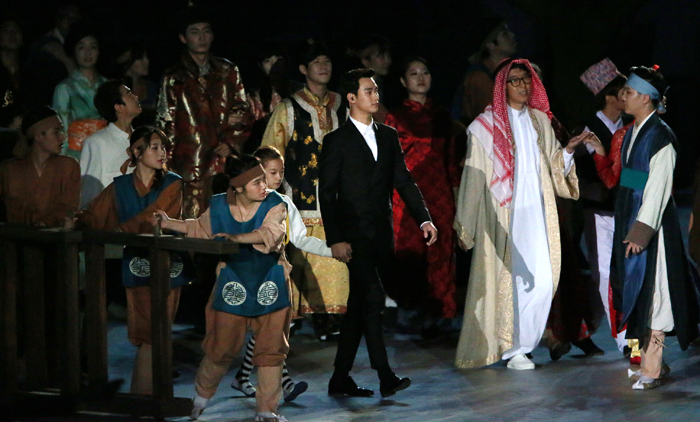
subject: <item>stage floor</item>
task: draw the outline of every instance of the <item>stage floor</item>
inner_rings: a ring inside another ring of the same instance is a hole
[[[682,353],[674,337],[668,339],[665,360],[671,366],[671,372],[660,389],[634,392],[626,375],[628,363],[617,350],[608,329],[604,329],[592,336],[597,345],[606,351],[604,356],[581,358],[581,351],[575,348],[558,362],[551,362],[547,348],[541,347],[533,352],[537,369],[530,371],[508,370],[503,362],[475,370],[456,370],[453,364],[457,335],[426,341],[417,336],[386,333],[390,361],[398,375],[412,377],[413,386],[388,399],[380,399],[376,374],[370,367],[365,346],[361,346],[352,375],[358,384],[375,390],[375,398],[329,398],[326,392],[328,379],[332,373],[336,342],[321,343],[314,338],[308,324],[291,339],[291,351],[287,363],[293,380],[309,382],[309,390],[291,403],[281,404],[279,412],[293,422],[455,421],[583,421],[692,421],[700,418],[700,350],[691,348]],[[175,383],[175,396],[186,397],[194,396],[193,379],[201,356],[200,341],[189,326],[174,326],[174,344],[175,368],[183,374]],[[256,400],[244,396],[229,386],[236,369],[236,362],[200,419],[204,421],[252,421]],[[113,323],[109,333],[110,379],[124,378],[123,390],[128,391],[131,370],[135,348],[126,340],[126,327],[120,323]]]

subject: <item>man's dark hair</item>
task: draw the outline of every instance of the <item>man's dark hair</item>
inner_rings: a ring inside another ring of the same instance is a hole
[[[380,35],[374,34],[360,40],[360,42],[357,46],[358,55],[361,60],[365,58],[369,58],[366,53],[371,47],[376,46],[378,54],[382,54],[391,50],[391,42],[387,38]]]
[[[61,5],[56,9],[55,18],[56,22],[69,18],[73,16],[79,16],[79,8],[73,3],[66,3]]]
[[[326,45],[322,42],[314,40],[305,40],[301,46],[298,57],[298,65],[302,65],[306,67],[315,59],[320,56],[326,56],[330,58],[330,54],[329,50]]]
[[[654,107],[657,107],[659,103],[663,98],[667,89],[668,85],[660,71],[656,69],[643,66],[635,66],[630,69],[630,73],[634,73],[639,77],[650,83],[654,88],[656,88],[660,95],[660,98],[656,100],[652,99],[652,103]]]
[[[340,87],[342,96],[345,97],[350,93],[357,95],[359,90],[360,85],[359,80],[365,78],[372,78],[375,74],[374,70],[367,68],[362,68],[349,71],[342,75],[340,81]]]
[[[70,57],[75,57],[75,48],[79,41],[88,36],[93,36],[99,43],[100,37],[97,29],[94,25],[82,19],[81,21],[75,22],[70,28],[65,38],[65,41],[63,47],[66,54]]]
[[[617,97],[620,91],[624,86],[626,82],[626,76],[618,75],[603,88],[595,97],[595,104],[597,110],[603,110],[606,105],[606,96],[612,96]]]
[[[109,122],[116,122],[118,119],[114,106],[118,104],[124,105],[125,104],[122,98],[122,94],[120,89],[125,83],[121,80],[114,79],[105,82],[98,87],[93,102],[100,115]]]
[[[178,35],[186,36],[187,28],[190,26],[199,23],[209,23],[213,30],[212,14],[209,10],[200,6],[190,6],[182,11],[178,20]]]

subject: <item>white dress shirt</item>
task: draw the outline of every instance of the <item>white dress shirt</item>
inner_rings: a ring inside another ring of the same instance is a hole
[[[349,116],[349,118],[356,127],[362,136],[370,149],[373,155],[375,161],[377,161],[378,153],[378,149],[375,131],[374,130],[374,123],[373,118],[369,125],[366,125],[360,122]],[[426,221],[420,224],[420,229],[422,229],[425,224],[431,223],[430,221]]]
[[[121,175],[120,166],[129,158],[126,151],[130,144],[129,139],[129,134],[118,128],[114,123],[110,123],[107,127],[93,134],[84,141],[80,158],[81,176],[81,208],[86,208],[93,199],[112,182],[114,178]],[[126,173],[133,172],[131,166]]]
[[[365,140],[368,146],[372,152],[375,161],[377,161],[378,153],[378,148],[377,144],[376,135],[374,131],[374,123],[373,118],[369,125],[364,124],[351,117],[349,118],[356,127]]]

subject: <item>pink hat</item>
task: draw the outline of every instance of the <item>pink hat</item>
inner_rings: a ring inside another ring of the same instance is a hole
[[[614,79],[622,74],[617,69],[613,62],[608,58],[606,58],[588,68],[580,77],[582,81],[587,87],[590,90],[596,95],[609,83]]]

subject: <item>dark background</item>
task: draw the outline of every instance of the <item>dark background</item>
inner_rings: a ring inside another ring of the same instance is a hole
[[[694,0],[462,0],[354,0],[224,1],[202,0],[195,3],[212,9],[215,37],[213,52],[238,64],[245,80],[254,80],[256,52],[265,41],[277,41],[289,47],[308,37],[322,38],[333,50],[334,77],[330,89],[336,88],[338,75],[359,64],[345,55],[345,49],[358,37],[373,34],[383,35],[391,41],[394,63],[386,81],[385,103],[391,108],[403,99],[404,93],[398,82],[402,59],[409,55],[422,55],[429,61],[433,79],[431,96],[448,109],[455,91],[468,65],[468,57],[477,50],[483,36],[479,23],[487,19],[504,18],[517,38],[519,55],[540,64],[554,114],[571,130],[592,110],[593,96],[579,80],[579,75],[592,64],[608,56],[624,74],[633,65],[659,65],[671,88],[668,93],[668,112],[663,118],[676,132],[680,143],[676,173],[676,188],[683,188],[692,183],[695,162],[700,152],[696,123],[700,110],[697,99],[700,73],[700,1]],[[151,62],[151,79],[157,82],[165,69],[177,60],[182,50],[173,21],[187,1],[154,2],[130,0],[76,0],[83,16],[98,24],[102,31],[101,62],[109,52],[110,45],[138,41],[148,46]],[[3,7],[3,11],[17,14],[22,21],[26,49],[53,25],[53,14],[58,2],[39,0],[14,1]]]

